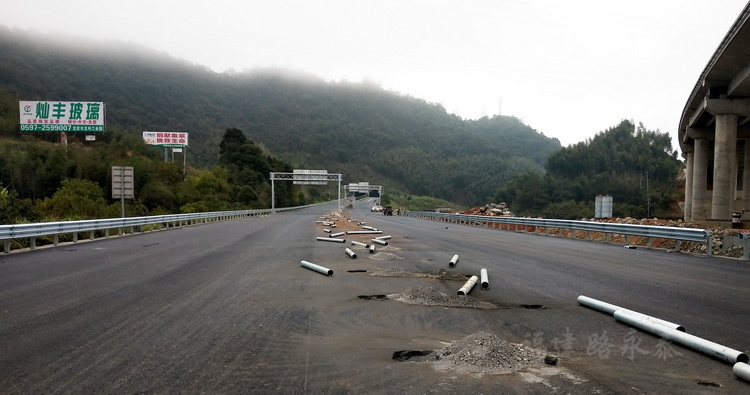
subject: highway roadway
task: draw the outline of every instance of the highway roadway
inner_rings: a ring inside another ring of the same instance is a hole
[[[357,260],[345,256],[342,244],[315,241],[324,234],[315,220],[335,207],[335,203],[298,211],[59,246],[0,256],[0,393],[85,392],[110,393],[154,392],[263,393],[530,393],[749,392],[750,384],[733,377],[731,365],[618,323],[610,316],[577,304],[576,297],[585,295],[684,325],[690,333],[745,352],[750,351],[750,340],[745,333],[750,323],[750,264],[742,261],[599,243],[440,223],[370,212],[368,203],[359,203],[347,214],[392,235],[389,246],[378,249],[395,259],[377,260],[360,248]],[[430,363],[396,362],[390,357],[398,350],[435,350],[481,330],[514,342],[543,348],[559,357],[558,365],[537,367],[506,375],[477,375],[435,370]],[[470,296],[498,305],[497,309],[474,309],[411,305],[392,300],[363,300],[357,296],[400,294],[422,285],[454,295],[461,282],[425,278],[377,277],[372,272],[399,267],[412,272],[434,272],[441,268],[465,274],[478,274],[481,268],[489,269],[490,289],[474,288]],[[299,267],[303,259],[334,269],[330,277]],[[461,257],[455,269],[447,268],[453,253]]]

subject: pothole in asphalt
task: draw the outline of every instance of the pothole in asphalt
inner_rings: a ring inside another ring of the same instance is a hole
[[[365,273],[368,271],[366,270],[360,269],[356,269],[354,270],[347,270],[348,273]]]
[[[393,353],[392,358],[393,360],[401,362],[409,361],[414,362],[422,361],[431,359],[428,357],[434,352],[431,350],[401,350]]]
[[[460,296],[458,295],[448,295],[426,286],[419,286],[405,293],[401,294],[390,295],[390,299],[394,299],[406,303],[411,304],[431,306],[455,307],[464,308],[491,309],[498,307],[490,302],[484,302],[467,295]]]
[[[525,309],[546,309],[546,307],[542,305],[536,304],[521,304],[520,306],[524,308]]]
[[[384,300],[388,299],[387,295],[358,295],[359,300],[360,299],[369,300]]]
[[[722,386],[718,383],[717,383],[710,381],[701,379],[697,379],[693,381],[699,385],[703,386],[720,388]]]

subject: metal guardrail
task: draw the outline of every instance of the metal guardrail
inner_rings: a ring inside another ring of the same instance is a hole
[[[536,234],[539,228],[545,228],[545,234],[549,235],[550,229],[570,229],[574,238],[576,231],[587,231],[587,240],[590,240],[592,231],[605,234],[605,241],[609,242],[609,235],[618,234],[626,236],[626,244],[630,244],[629,236],[647,237],[650,248],[654,238],[669,239],[676,241],[678,250],[680,241],[705,242],[707,246],[707,255],[711,256],[712,246],[712,232],[702,229],[624,224],[618,224],[583,221],[506,217],[485,216],[417,211],[408,211],[405,216],[459,224],[481,225],[492,227],[497,224],[515,225],[516,229],[522,228],[528,232],[531,227]]]
[[[251,216],[268,215],[272,213],[271,209],[227,211],[135,217],[89,220],[52,222],[8,225],[0,225],[0,238],[3,242],[5,254],[10,252],[12,240],[29,239],[31,249],[36,248],[36,237],[53,236],[53,245],[58,246],[59,235],[72,234],[73,243],[77,241],[79,233],[89,232],[89,238],[93,240],[97,231],[105,231],[105,237],[109,237],[110,230],[117,229],[117,234],[122,234],[124,229],[130,228],[130,233],[134,233],[136,228],[143,232],[143,226],[154,226],[158,229],[166,228],[247,217]],[[276,212],[280,212],[303,209],[325,203],[275,209]]]

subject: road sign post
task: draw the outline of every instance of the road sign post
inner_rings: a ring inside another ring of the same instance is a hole
[[[112,198],[115,199],[119,198],[121,201],[121,217],[125,218],[125,208],[124,199],[130,199],[134,198],[134,172],[133,167],[112,166]]]

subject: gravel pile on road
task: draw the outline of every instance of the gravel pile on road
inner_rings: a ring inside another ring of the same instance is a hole
[[[544,366],[547,353],[541,350],[510,342],[488,332],[477,332],[453,343],[441,350],[435,351],[435,367],[441,370],[452,370],[464,373],[508,374],[529,367],[535,367]]]
[[[403,294],[389,295],[389,299],[394,299],[405,303],[430,306],[437,306],[467,308],[490,309],[498,307],[491,303],[478,300],[470,296],[447,295],[427,286],[419,286]]]
[[[416,278],[431,278],[440,280],[457,281],[467,281],[467,276],[459,273],[451,272],[441,269],[435,272],[430,273],[416,272],[408,271],[402,268],[392,268],[373,273],[370,275],[381,277],[393,277]]]

